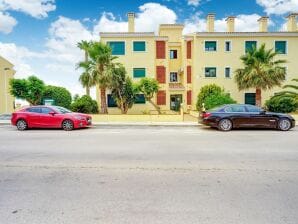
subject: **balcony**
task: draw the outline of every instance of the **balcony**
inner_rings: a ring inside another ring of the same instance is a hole
[[[171,82],[173,83],[169,83],[169,90],[172,91],[184,91],[185,89],[185,88],[182,83]]]

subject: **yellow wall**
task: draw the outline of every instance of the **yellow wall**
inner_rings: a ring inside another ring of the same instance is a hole
[[[132,69],[135,67],[145,67],[147,72],[145,76],[155,78],[156,76],[156,66],[166,66],[166,84],[160,84],[160,90],[165,90],[167,98],[165,106],[161,106],[162,111],[170,111],[170,96],[173,94],[182,94],[183,98],[183,107],[184,111],[196,110],[196,99],[199,91],[202,86],[213,83],[223,87],[238,103],[245,103],[245,93],[254,93],[256,89],[251,89],[243,91],[239,91],[234,80],[234,71],[243,66],[239,57],[245,54],[245,41],[257,41],[258,47],[265,43],[267,48],[275,48],[275,41],[279,40],[283,40],[287,41],[287,55],[277,55],[277,59],[285,59],[288,63],[285,64],[287,71],[287,80],[282,84],[287,84],[292,79],[298,77],[298,65],[297,61],[298,53],[298,32],[260,33],[234,32],[226,33],[222,32],[218,33],[214,32],[191,34],[183,36],[182,33],[183,26],[179,25],[169,25],[161,24],[158,36],[140,36],[139,33],[123,33],[117,37],[113,37],[111,33],[100,38],[102,42],[112,41],[125,41],[126,45],[126,54],[119,57],[118,61],[124,64],[129,74],[132,78]],[[166,41],[166,59],[156,59],[155,41],[162,40]],[[184,86],[184,90],[169,90],[170,76],[170,72],[178,72],[178,82]],[[146,52],[138,53],[132,51],[132,42],[135,40],[146,40]],[[129,113],[136,114],[141,114],[145,111],[151,111],[155,109],[148,103],[145,105],[135,105],[129,111]],[[213,52],[205,52],[205,41],[210,41],[212,40],[217,41],[217,51]],[[217,78],[205,78],[205,67],[217,67]],[[276,88],[266,91],[262,91],[262,104],[276,92],[280,91],[280,88]],[[186,45],[188,40],[192,41],[192,59],[186,59]],[[192,84],[187,84],[187,66],[192,65]],[[172,48],[178,50],[178,59],[170,59],[169,53]],[[192,89],[192,105],[187,105],[187,91]],[[225,41],[231,41],[231,52],[225,52]],[[231,67],[231,78],[225,78],[225,67]],[[115,108],[110,108],[111,113],[117,113]],[[133,80],[138,82],[138,79]]]
[[[14,97],[11,96],[9,92],[9,80],[13,78],[15,72],[13,69],[13,65],[9,62],[0,56],[0,114],[3,113],[11,113],[14,109]],[[10,70],[5,71],[4,68],[9,68]]]
[[[278,55],[276,59],[284,59],[289,62],[285,64],[287,68],[287,76],[285,84],[289,82],[292,78],[298,77],[298,65],[297,61],[298,43],[298,33],[296,37],[244,37],[240,34],[236,37],[195,37],[195,49],[193,61],[194,65],[193,72],[193,95],[196,96],[202,86],[213,83],[223,87],[239,103],[244,103],[244,93],[254,93],[256,89],[251,89],[243,91],[239,91],[233,77],[235,69],[243,67],[240,58],[241,55],[245,54],[245,41],[256,40],[258,47],[265,43],[267,49],[276,47],[274,45],[276,40],[286,40],[288,45],[288,51],[286,55]],[[205,52],[204,45],[205,40],[217,40],[217,52]],[[217,67],[217,77],[213,78],[205,77],[204,72],[206,67]],[[265,103],[266,100],[276,92],[280,91],[280,88],[276,88],[266,91],[262,91],[262,103]],[[232,52],[225,52],[224,45],[225,41],[231,41],[232,45]],[[225,67],[231,67],[231,78],[225,78]],[[193,97],[193,105],[195,105],[196,97]]]

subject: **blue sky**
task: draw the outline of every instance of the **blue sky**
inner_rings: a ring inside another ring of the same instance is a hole
[[[82,58],[83,54],[76,47],[76,43],[82,39],[91,40],[99,40],[98,31],[127,31],[126,12],[136,12],[136,31],[156,31],[159,23],[185,23],[184,33],[205,30],[206,16],[209,12],[217,13],[215,25],[217,31],[225,31],[225,18],[230,15],[236,16],[236,31],[258,31],[257,19],[261,16],[266,15],[270,16],[270,31],[282,30],[285,22],[285,17],[289,12],[298,12],[298,0],[161,0],[157,1],[113,0],[106,1],[98,0],[0,0],[0,54],[15,64],[16,77],[24,77],[34,74],[41,78],[47,83],[66,87],[73,93],[83,94],[84,90],[77,81],[80,73],[75,67],[76,63]]]

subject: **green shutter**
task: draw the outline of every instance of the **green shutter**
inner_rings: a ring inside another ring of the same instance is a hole
[[[146,103],[145,99],[144,94],[137,94],[136,97],[135,102],[133,103],[138,104],[145,104]]]
[[[216,51],[217,50],[216,41],[206,41],[205,44],[205,51]]]
[[[214,67],[206,67],[205,70],[205,77],[216,77],[216,68]]]
[[[111,94],[108,94],[107,97],[108,103],[108,107],[117,107],[117,105],[114,99]]]
[[[112,50],[112,55],[125,55],[125,42],[121,42],[123,41],[119,42],[108,42],[108,44],[111,48]]]
[[[146,69],[144,68],[134,68],[133,71],[133,77],[135,78],[139,78],[147,76],[146,75]]]
[[[246,41],[245,44],[245,52],[251,51],[253,49],[253,45],[256,49],[257,45],[257,42],[255,41]]]
[[[276,41],[275,44],[275,52],[281,54],[286,54],[286,41]]]
[[[137,52],[141,52],[146,51],[146,45],[145,41],[137,41],[133,42],[133,51]]]
[[[256,101],[255,93],[245,93],[245,104],[255,105]]]

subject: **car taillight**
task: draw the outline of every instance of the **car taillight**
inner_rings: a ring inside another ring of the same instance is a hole
[[[210,113],[206,112],[201,114],[202,118],[207,118],[212,114]]]

